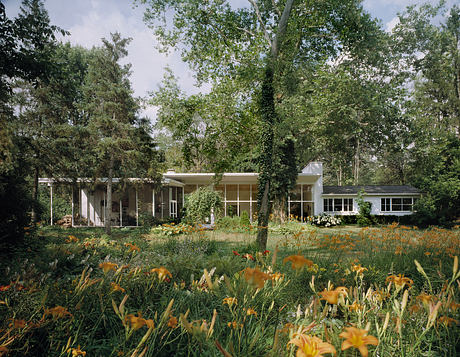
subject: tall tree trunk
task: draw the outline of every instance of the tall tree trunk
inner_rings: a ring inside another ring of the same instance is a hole
[[[107,188],[106,195],[107,199],[105,220],[105,228],[106,234],[111,235],[111,224],[112,202],[112,186],[113,174],[114,158],[112,153],[111,153],[109,165],[109,168],[107,180]]]
[[[33,223],[37,223],[39,219],[37,210],[38,202],[39,174],[39,170],[38,165],[35,165],[34,170],[32,194],[33,203],[31,213],[31,219]]]
[[[258,203],[259,210],[258,215],[258,226],[257,243],[260,250],[262,251],[266,249],[268,234],[268,221],[271,208],[270,195],[270,186],[272,171],[273,144],[275,109],[273,80],[275,66],[279,53],[283,38],[286,32],[288,21],[294,0],[287,0],[279,22],[277,32],[275,38],[271,41],[262,21],[259,11],[255,2],[250,0],[251,3],[255,8],[264,31],[265,36],[270,45],[270,54],[266,65],[262,89],[260,107],[262,115],[261,155],[260,164]]]
[[[257,243],[260,250],[263,251],[266,249],[268,234],[268,224],[271,207],[270,200],[270,186],[272,170],[273,142],[273,135],[274,137],[273,127],[275,115],[274,100],[273,77],[273,64],[268,62],[265,71],[264,81],[262,85],[262,91],[260,107],[262,112],[262,121],[261,150],[259,182],[258,203],[259,208],[258,215],[258,226]]]
[[[357,138],[357,142],[355,155],[354,160],[354,168],[353,172],[354,180],[354,185],[358,185],[359,181],[360,160],[360,142],[359,138]]]

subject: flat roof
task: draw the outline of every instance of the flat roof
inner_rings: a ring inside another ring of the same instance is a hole
[[[420,195],[421,191],[409,185],[363,185],[359,186],[323,186],[323,195],[357,195],[362,189],[366,195],[388,195],[392,194],[405,195]]]

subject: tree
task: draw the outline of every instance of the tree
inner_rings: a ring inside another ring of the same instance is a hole
[[[90,147],[94,177],[107,177],[107,199],[105,227],[107,234],[111,234],[112,188],[113,177],[116,173],[120,177],[131,177],[135,174],[158,179],[158,173],[155,167],[157,160],[154,144],[147,132],[147,122],[136,116],[139,107],[137,101],[134,97],[129,81],[130,65],[120,65],[118,61],[128,54],[126,48],[131,39],[123,39],[119,33],[111,34],[111,40],[102,39],[103,47],[94,49],[90,60],[84,88],[85,107],[88,117],[89,138],[88,143]]]
[[[266,247],[268,217],[270,210],[270,191],[273,178],[273,147],[275,128],[286,118],[281,118],[276,113],[278,105],[274,100],[279,83],[286,83],[285,79],[302,63],[324,61],[330,56],[341,51],[357,55],[370,52],[371,39],[377,28],[376,23],[365,14],[357,1],[324,1],[312,3],[296,3],[292,0],[276,2],[249,0],[250,7],[234,9],[225,1],[208,2],[196,1],[177,1],[144,0],[139,2],[150,4],[145,14],[145,20],[154,30],[164,48],[180,45],[183,59],[195,70],[199,82],[208,81],[215,83],[225,78],[231,78],[239,80],[241,84],[240,90],[246,90],[248,99],[258,103],[260,140],[259,155],[259,223],[258,242],[261,249]],[[170,24],[166,19],[173,19]]]

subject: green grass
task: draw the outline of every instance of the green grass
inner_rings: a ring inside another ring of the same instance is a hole
[[[313,335],[333,345],[339,356],[360,355],[357,349],[341,350],[343,338],[339,336],[347,327],[368,328],[368,334],[379,338],[378,346],[368,345],[371,356],[454,356],[458,353],[460,312],[458,275],[453,277],[454,256],[458,256],[460,248],[460,230],[419,230],[395,225],[363,230],[354,226],[319,228],[292,223],[281,226],[270,224],[268,254],[257,253],[254,230],[243,227],[234,227],[213,231],[194,230],[185,234],[167,236],[142,229],[114,229],[110,238],[99,228],[62,229],[58,227],[44,227],[28,240],[27,247],[14,256],[0,260],[0,352],[8,350],[8,356],[66,356],[76,354],[78,346],[90,356],[139,356],[144,350],[145,356],[222,356],[221,348],[233,356],[294,356],[297,347],[287,343],[305,328],[304,335]],[[284,258],[299,254],[313,263],[293,271],[290,262],[283,263]],[[338,304],[326,303],[324,289],[333,290],[341,285],[348,289],[338,295]],[[406,285],[398,290],[394,288],[399,274],[404,274]],[[236,298],[237,304],[230,307],[222,302],[229,297]],[[104,262],[116,264],[105,273],[101,267]],[[159,276],[159,267],[165,267],[170,274]],[[255,287],[260,280],[266,282],[262,290]],[[134,330],[132,323],[137,321],[142,327]],[[62,305],[61,315],[52,309]],[[430,297],[423,304],[422,293]],[[274,281],[269,276],[273,273],[279,273]],[[365,268],[361,273],[355,272],[360,266]],[[415,260],[424,268],[416,267]]]

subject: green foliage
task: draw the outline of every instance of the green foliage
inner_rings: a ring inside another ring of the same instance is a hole
[[[249,226],[250,224],[250,220],[249,213],[246,211],[242,211],[240,214],[240,225],[244,227],[245,226]]]
[[[71,194],[68,190],[68,187],[59,187],[53,186],[53,218],[54,224],[65,215],[70,215],[72,211],[71,210]],[[39,189],[39,195],[38,195],[40,210],[40,216],[42,221],[46,224],[50,224],[50,188],[46,186],[41,186]]]
[[[356,200],[359,208],[359,212],[357,216],[357,222],[359,226],[367,226],[372,225],[371,211],[372,207],[372,203],[367,201],[364,201],[364,198],[365,192],[361,190],[358,194],[358,196]]]
[[[185,217],[187,221],[195,224],[198,223],[210,223],[211,213],[216,218],[220,216],[222,208],[222,199],[220,193],[207,187],[201,187],[185,197],[185,209],[186,213]]]

